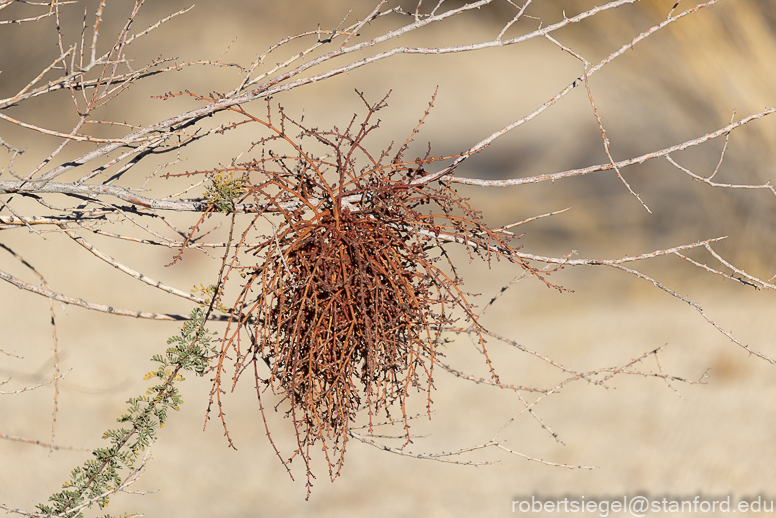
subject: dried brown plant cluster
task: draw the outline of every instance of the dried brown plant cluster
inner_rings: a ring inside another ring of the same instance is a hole
[[[368,414],[370,424],[379,413],[391,418],[390,408],[397,403],[409,442],[406,402],[410,392],[430,393],[433,387],[433,371],[444,333],[460,318],[475,329],[480,328],[453,263],[444,250],[444,243],[465,243],[469,251],[489,262],[495,256],[514,260],[508,241],[512,233],[487,229],[479,215],[447,182],[432,179],[423,168],[432,162],[456,157],[432,158],[430,152],[409,162],[404,157],[428,112],[396,152],[389,147],[376,156],[367,151],[364,140],[379,124],[374,114],[386,105],[386,99],[371,105],[361,96],[369,113],[358,123],[355,116],[344,130],[307,129],[280,110],[281,127],[272,125],[270,112],[264,124],[273,134],[252,146],[262,150],[262,158],[233,166],[228,173],[241,172],[247,194],[241,199],[272,200],[271,205],[254,205],[258,213],[242,237],[243,243],[264,218],[273,230],[243,250],[256,262],[250,266],[231,264],[244,280],[217,364],[213,394],[220,404],[222,377],[230,356],[235,368],[233,383],[252,366],[259,395],[268,388],[284,397],[297,434],[297,449],[291,458],[302,456],[310,476],[311,448],[318,442],[327,459],[332,479],[340,473],[349,427],[360,410]],[[283,156],[274,151],[278,140],[289,142],[294,152]],[[327,152],[317,157],[303,149],[307,140]],[[475,330],[493,378],[497,380],[479,332]],[[242,343],[246,334],[251,338],[247,349]],[[288,127],[299,133],[293,139],[287,132]]]

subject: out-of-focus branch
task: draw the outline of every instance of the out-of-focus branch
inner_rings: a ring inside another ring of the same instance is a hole
[[[91,449],[59,445],[51,443],[47,443],[39,440],[23,437],[0,433],[0,439],[31,444],[55,450],[61,450],[82,451],[91,452]]]

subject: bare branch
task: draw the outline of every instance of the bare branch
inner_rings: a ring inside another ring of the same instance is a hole
[[[366,436],[350,431],[349,430],[348,435],[353,438],[378,449],[398,455],[410,457],[425,460],[433,460],[439,462],[463,465],[477,466],[493,464],[493,462],[479,461],[461,461],[449,459],[448,457],[460,455],[466,453],[483,449],[494,446],[498,446],[498,443],[487,443],[458,450],[449,452],[431,453],[412,453],[399,448],[392,447],[378,443]]]
[[[640,164],[656,158],[665,157],[672,153],[694,147],[724,135],[748,123],[762,118],[776,112],[776,106],[746,117],[736,122],[697,138],[666,148],[629,159],[617,162],[597,165],[550,174],[545,174],[522,178],[499,180],[487,180],[471,178],[452,177],[450,181],[457,183],[487,187],[502,187],[538,183],[548,181],[554,181],[567,178],[586,175],[591,173],[612,170],[615,166],[620,169],[633,165]],[[708,184],[703,178],[699,176],[698,180]]]
[[[79,306],[91,310],[116,315],[155,320],[172,321],[179,321],[188,320],[187,316],[128,310],[90,302],[80,299],[71,297],[43,288],[29,284],[1,270],[0,271],[0,279],[10,283],[18,288],[64,303]],[[212,320],[228,321],[230,317],[222,315],[211,315]]]
[[[39,440],[0,433],[0,439],[26,443],[44,447],[45,448],[56,450],[61,450],[80,451],[91,452],[92,450],[88,448],[82,448],[58,445],[51,443],[46,443]]]

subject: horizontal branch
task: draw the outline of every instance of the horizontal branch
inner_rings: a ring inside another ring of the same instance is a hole
[[[207,304],[204,299],[192,295],[153,279],[117,261],[112,257],[102,252],[78,235],[74,229],[70,228],[66,225],[60,223],[59,226],[65,234],[91,253],[100,259],[126,274],[144,283],[171,294],[199,304]]]
[[[62,194],[89,197],[104,195],[112,196],[137,206],[153,209],[182,211],[205,212],[209,206],[208,202],[174,201],[150,198],[119,186],[99,184],[81,184],[32,181],[0,181],[0,194],[24,193],[47,194]],[[251,212],[250,206],[241,206],[244,212]]]
[[[26,387],[12,391],[0,391],[0,395],[18,394],[34,390],[55,382],[64,377],[64,375],[57,375],[46,381],[33,386]],[[0,384],[1,385],[7,382],[0,383]]]
[[[452,177],[450,180],[455,183],[488,187],[503,187],[537,183],[548,181],[554,181],[566,178],[585,175],[591,173],[623,168],[629,166],[643,163],[656,158],[666,157],[675,152],[699,145],[724,135],[750,122],[764,117],[776,112],[776,107],[771,107],[714,131],[697,138],[676,145],[618,162],[595,165],[584,168],[569,170],[561,172],[527,177],[499,180],[490,180],[471,178]],[[728,186],[722,184],[718,186]]]
[[[82,299],[68,296],[37,286],[27,283],[1,270],[0,271],[0,279],[4,280],[20,289],[28,291],[62,303],[79,306],[91,310],[115,315],[146,319],[166,321],[183,321],[191,319],[187,316],[174,314],[169,314],[139,311],[117,308],[110,306],[89,302]],[[217,321],[229,321],[230,315],[211,315],[209,319]]]
[[[50,216],[46,217],[36,216],[0,216],[0,230],[18,227],[23,227],[37,225],[53,225],[58,226],[64,223],[77,222],[83,228],[95,234],[125,241],[148,245],[161,246],[168,248],[184,248],[198,250],[209,248],[226,248],[230,244],[224,241],[220,242],[201,242],[169,240],[153,240],[108,232],[98,228],[92,228],[92,225],[83,225],[90,220],[102,220],[103,216],[96,217],[70,216]],[[241,248],[251,248],[261,246],[261,244],[249,242],[241,245]]]
[[[208,201],[193,201],[158,199],[145,196],[126,188],[114,185],[47,182],[37,180],[29,181],[0,181],[0,194],[28,193],[33,194],[59,194],[79,196],[87,198],[102,195],[112,196],[137,206],[157,210],[167,210],[183,212],[205,212],[212,207]],[[276,212],[280,210],[289,210],[302,204],[298,202],[257,204],[234,204],[234,213]],[[357,203],[362,201],[363,194],[354,194],[341,197],[346,202]],[[308,206],[315,207],[328,200],[310,198]],[[13,224],[14,219],[7,216],[0,216],[0,223]],[[32,216],[34,220],[29,223],[43,223],[44,218]],[[23,219],[20,215],[15,219]],[[70,220],[77,219],[71,216]]]
[[[440,462],[464,465],[470,465],[475,466],[493,464],[493,462],[483,461],[459,461],[448,459],[447,457],[460,455],[469,452],[479,450],[498,445],[498,443],[493,442],[449,452],[433,453],[414,453],[406,451],[400,448],[396,448],[385,445],[372,440],[366,436],[358,434],[352,431],[348,431],[349,436],[363,443],[374,447],[381,450],[403,456],[411,457],[424,460],[432,460]]]
[[[615,266],[631,262],[672,254],[681,251],[701,247],[713,242],[719,241],[727,238],[727,236],[723,236],[666,249],[663,249],[635,256],[628,256],[616,259],[575,259],[548,257],[514,251],[514,255],[522,259],[541,262],[551,264],[556,264],[572,266]]]
[[[67,446],[61,446],[56,444],[48,443],[35,439],[31,439],[23,437],[0,433],[0,439],[21,442],[31,444],[55,450],[65,450],[80,451],[91,452],[92,450],[88,448],[82,448]]]

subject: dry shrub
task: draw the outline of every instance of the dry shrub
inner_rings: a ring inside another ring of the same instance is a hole
[[[391,405],[398,404],[409,443],[409,429],[406,402],[411,391],[426,392],[429,406],[435,359],[441,355],[442,334],[462,318],[474,329],[494,380],[498,380],[488,358],[477,319],[451,259],[444,251],[445,243],[465,243],[471,257],[476,254],[489,263],[495,256],[515,260],[508,242],[514,236],[506,230],[492,231],[482,223],[480,214],[445,181],[429,181],[424,168],[430,163],[455,157],[432,158],[429,147],[425,155],[408,162],[404,157],[428,112],[396,152],[391,147],[374,156],[364,147],[364,140],[380,123],[373,121],[375,113],[386,106],[387,97],[372,106],[361,96],[369,112],[360,123],[354,117],[344,131],[309,129],[280,112],[281,127],[272,125],[270,110],[265,121],[240,112],[270,129],[273,135],[256,143],[252,149],[262,148],[262,158],[233,166],[244,174],[258,212],[251,226],[266,217],[274,231],[246,250],[255,258],[251,266],[232,265],[246,279],[234,307],[239,318],[230,323],[217,364],[213,394],[221,405],[221,379],[228,354],[234,354],[234,384],[245,370],[252,366],[259,396],[268,388],[284,397],[296,432],[297,448],[291,458],[302,456],[310,482],[311,449],[317,441],[326,456],[332,480],[340,473],[350,425],[360,410],[368,413],[370,426],[379,412],[390,416]],[[291,144],[294,153],[280,156],[266,145],[281,140]],[[326,151],[317,158],[303,149],[309,139]],[[241,329],[251,338],[249,347],[243,349]],[[295,138],[288,137],[287,126],[299,131]],[[262,376],[259,364],[266,363],[270,372]],[[259,206],[259,200],[271,200],[271,205]]]

